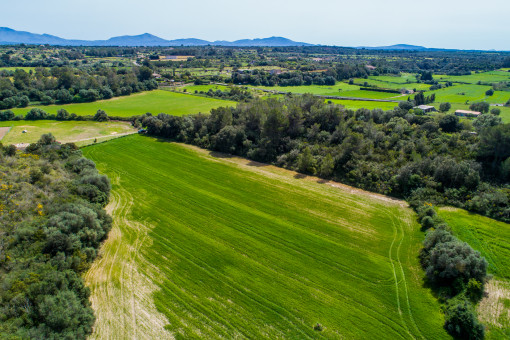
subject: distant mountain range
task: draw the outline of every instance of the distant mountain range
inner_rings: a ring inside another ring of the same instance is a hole
[[[216,41],[212,42],[204,40],[192,38],[186,39],[166,40],[148,33],[132,36],[124,36],[114,37],[107,40],[70,40],[47,34],[38,34],[22,31],[18,31],[5,27],[0,27],[0,44],[44,44],[66,46],[182,46],[204,46],[208,45],[227,46],[266,46],[270,47],[283,46],[313,46],[312,44],[297,42],[281,37],[274,37],[258,39],[244,39],[231,42],[227,41]]]
[[[361,48],[373,50],[408,50],[419,51],[432,50],[436,50],[438,49],[425,48],[427,47],[413,45],[403,44],[398,44],[389,46],[369,47],[365,46],[359,47],[356,48],[362,49]]]
[[[167,40],[148,33],[130,36],[128,35],[115,37],[105,40],[85,40],[65,39],[57,36],[46,34],[39,34],[23,31],[19,31],[5,27],[0,27],[0,45],[23,44],[32,44],[39,45],[44,44],[64,46],[156,46],[205,46],[209,45],[222,46],[234,46],[243,47],[247,46],[274,47],[299,46],[321,46],[302,42],[298,42],[282,37],[273,37],[257,39],[245,39],[233,41],[226,41],[222,40],[212,41],[208,41],[194,38]],[[372,47],[368,46],[353,47],[358,49],[379,50],[400,50],[423,51],[437,51],[441,50],[446,51],[446,49],[429,48],[421,46],[402,44],[395,44],[397,45]],[[453,49],[448,51],[454,51]]]

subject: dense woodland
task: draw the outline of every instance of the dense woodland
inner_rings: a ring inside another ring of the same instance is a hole
[[[84,102],[90,102],[103,99],[109,99],[116,96],[130,95],[132,93],[156,89],[158,85],[152,76],[153,71],[146,66],[121,69],[117,70],[105,67],[89,68],[73,68],[65,66],[60,67],[56,66],[49,69],[40,67],[28,72],[21,69],[12,70],[0,70],[0,109],[8,109],[18,107],[25,107],[32,103],[40,103],[44,105]]]
[[[72,144],[61,145],[50,135],[43,135],[38,143],[30,145],[24,153],[11,146],[0,147],[0,339],[85,339],[91,332],[95,318],[89,302],[89,288],[85,286],[81,275],[95,258],[101,241],[105,239],[111,225],[111,219],[103,208],[108,201],[110,186],[108,178],[98,173],[93,162],[81,156],[81,151]]]

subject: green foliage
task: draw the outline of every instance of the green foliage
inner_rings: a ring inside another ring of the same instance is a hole
[[[98,110],[94,116],[93,120],[100,122],[108,121],[108,116],[105,111],[101,110]]]
[[[451,108],[451,104],[448,102],[444,102],[440,104],[440,106],[439,111],[445,113],[443,112],[448,112]]]
[[[485,335],[485,331],[484,327],[477,319],[472,306],[468,301],[460,298],[450,300],[447,304],[445,313],[446,319],[445,324],[445,328],[455,339],[467,339],[474,340],[483,339]]]
[[[89,301],[89,290],[84,285],[81,275],[95,258],[101,241],[105,239],[111,225],[111,220],[102,207],[108,200],[109,182],[104,176],[100,176],[92,163],[81,156],[81,152],[72,144],[60,145],[50,133],[42,136],[38,142],[30,145],[25,152],[16,154],[9,152],[9,148],[3,148],[3,155],[0,159],[0,181],[2,185],[0,192],[0,229],[3,239],[0,248],[0,338],[69,339],[84,339],[90,334],[95,319]],[[75,193],[84,184],[93,187],[104,195],[101,205]]]

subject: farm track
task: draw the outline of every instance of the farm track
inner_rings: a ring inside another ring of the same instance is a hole
[[[132,136],[83,149],[85,155],[93,159],[101,170],[114,179],[113,216],[122,220],[122,244],[129,244],[127,250],[112,244],[103,248],[111,250],[107,275],[119,281],[104,293],[98,285],[91,285],[94,308],[99,308],[95,338],[111,338],[112,334],[144,333],[139,310],[152,305],[153,318],[164,316],[159,329],[165,325],[174,336],[184,338],[364,338],[378,334],[378,338],[404,339],[443,338],[442,319],[434,305],[435,301],[419,284],[419,267],[415,265],[419,231],[405,202],[346,186],[240,158],[209,152],[186,145],[164,142],[141,136]],[[150,298],[140,306],[138,300],[142,297],[131,288],[150,285],[151,291],[142,296]],[[316,322],[324,323],[325,332],[313,332],[312,325]],[[118,311],[123,317],[106,321],[99,320]],[[140,285],[139,274],[153,278],[152,282]],[[117,296],[117,307],[108,300],[107,293]],[[114,227],[107,242],[119,238]],[[117,330],[113,332],[105,329],[109,326]]]
[[[91,339],[173,339],[172,335],[163,328],[167,322],[164,316],[157,311],[152,300],[151,293],[157,288],[152,281],[138,266],[137,261],[144,262],[141,248],[148,242],[147,233],[149,228],[140,223],[129,220],[128,216],[131,208],[134,203],[133,197],[126,191],[119,189],[111,192],[111,200],[106,210],[114,217],[113,227],[106,242],[102,246],[99,256],[87,273],[85,277],[87,285],[93,288],[94,293],[91,297],[92,307],[94,308],[97,319]]]

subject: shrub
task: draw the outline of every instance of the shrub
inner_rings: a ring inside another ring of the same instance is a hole
[[[99,122],[103,122],[108,120],[108,116],[105,111],[101,110],[98,110],[94,116],[94,120]]]
[[[468,301],[461,299],[453,299],[448,302],[445,313],[446,319],[444,326],[448,333],[454,337],[460,339],[471,339],[469,340],[483,339],[485,334],[484,326],[478,321],[474,313],[473,308]]]
[[[323,330],[323,326],[319,323],[318,322],[315,326],[314,324],[314,330],[317,331],[321,331]]]
[[[455,240],[443,243],[437,243],[430,252],[427,265],[425,269],[428,279],[432,282],[442,285],[447,285],[452,283],[459,278],[464,282],[468,282],[472,278],[482,282],[485,279],[487,266],[487,262],[484,258],[480,256],[480,253],[474,250],[466,243]]]

